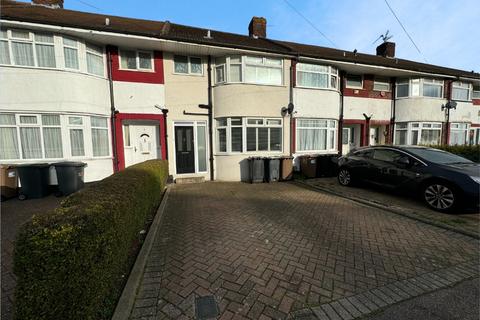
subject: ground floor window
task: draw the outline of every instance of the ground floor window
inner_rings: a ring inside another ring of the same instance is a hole
[[[411,122],[409,123],[397,123],[395,126],[395,144],[400,145],[436,145],[441,143],[442,123]]]
[[[468,123],[451,123],[450,126],[450,130],[449,145],[463,145],[467,144],[468,127]]]
[[[281,152],[283,143],[283,123],[281,118],[263,118],[257,117],[253,118],[233,117],[228,118],[217,118],[217,148],[218,152],[232,153],[255,152],[262,151]]]
[[[175,149],[176,171],[179,174],[196,173],[207,172],[207,141],[206,122],[202,121],[182,122],[174,122],[175,142]]]
[[[337,123],[335,120],[321,119],[302,119],[298,118],[296,121],[296,143],[297,151],[332,151],[336,150],[336,142]]]
[[[480,144],[480,127],[475,127],[477,128],[470,128],[469,133],[469,144],[472,145],[476,145]]]
[[[110,155],[110,145],[108,131],[108,117],[93,117],[82,115],[38,114],[28,114],[0,113],[0,160],[20,160],[61,159],[73,157],[98,157]]]

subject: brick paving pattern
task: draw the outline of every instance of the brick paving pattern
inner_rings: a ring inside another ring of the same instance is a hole
[[[214,182],[210,183],[173,186],[160,229],[147,262],[131,315],[131,319],[189,319],[195,316],[194,304],[195,296],[215,295],[221,314],[220,319],[284,319],[293,312],[307,308],[331,314],[340,319],[352,318],[353,306],[361,301],[363,308],[369,308],[368,294],[384,305],[399,299],[395,288],[389,285],[466,263],[479,258],[478,242],[468,237],[330,195],[305,189],[288,183],[249,185],[251,184]],[[430,288],[428,284],[422,282],[411,291]],[[312,318],[307,313],[297,319]],[[322,305],[322,310],[312,309]]]

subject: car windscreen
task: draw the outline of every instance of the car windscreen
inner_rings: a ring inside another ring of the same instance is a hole
[[[408,151],[414,155],[418,156],[428,161],[439,164],[467,163],[472,163],[472,161],[445,151],[438,150],[434,149],[410,148],[404,148]]]

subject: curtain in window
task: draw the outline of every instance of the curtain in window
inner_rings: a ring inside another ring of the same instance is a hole
[[[60,126],[60,119],[59,115],[42,115],[42,123],[43,125],[56,126]]]
[[[104,129],[92,129],[92,140],[93,152],[93,156],[107,156],[109,155],[108,134],[108,130]]]
[[[43,134],[45,153],[45,158],[63,158],[62,143],[61,132],[61,128],[57,128],[43,127]]]
[[[442,87],[438,85],[432,85],[424,83],[423,88],[423,94],[424,96],[433,97],[441,97],[441,95]]]
[[[222,129],[218,129],[219,148],[219,151],[222,152],[226,152],[226,129],[224,128]]]
[[[282,79],[281,75],[282,75],[282,68],[277,68],[258,66],[247,65],[245,69],[245,82],[264,84],[273,84],[280,85]]]
[[[9,52],[8,43],[7,41],[0,41],[0,64],[10,64],[10,56]]]
[[[42,158],[41,136],[40,132],[40,128],[36,127],[20,127],[20,135],[22,147],[22,153],[24,159],[37,159]]]
[[[406,143],[407,131],[405,130],[397,130],[395,136],[395,144],[398,145],[405,145]]]
[[[84,148],[84,143],[83,130],[81,129],[70,129],[70,134],[71,152],[72,156],[83,156],[85,155]]]
[[[242,81],[241,76],[241,65],[237,64],[230,64],[230,82],[240,82]]]
[[[232,152],[242,152],[243,150],[243,144],[242,137],[243,139],[242,131],[242,127],[232,127],[231,130],[231,144]]]
[[[268,128],[258,128],[258,151],[267,151],[269,146],[268,137]]]
[[[282,129],[280,128],[270,128],[270,150],[273,151],[281,151],[282,133]]]
[[[137,68],[136,61],[136,52],[134,51],[121,51],[121,67],[124,69],[135,69]]]
[[[207,161],[206,144],[206,140],[205,127],[203,126],[197,126],[197,139],[198,161],[198,171],[207,171]]]
[[[34,66],[33,49],[32,43],[14,42],[12,42],[12,48],[14,59],[16,65],[33,66]]]
[[[469,99],[469,89],[467,88],[453,88],[452,93],[452,99],[455,100],[461,100],[465,101]]]
[[[56,67],[54,46],[52,45],[46,45],[36,44],[36,51],[38,66],[43,67],[50,67],[54,68]]]
[[[327,129],[298,129],[298,151],[321,150],[326,150],[327,138]]]
[[[466,141],[467,131],[465,130],[451,130],[449,145],[462,145],[466,144],[467,140]]]
[[[299,71],[297,74],[297,80],[299,85],[302,86],[310,87],[327,88],[328,86],[328,74],[324,74],[305,72]]]
[[[103,58],[102,56],[94,55],[96,54],[87,53],[87,71],[90,73],[102,76],[104,75],[104,71]]]
[[[433,130],[423,129],[421,133],[420,144],[425,145],[433,145],[440,144],[440,140],[441,132],[440,130]]]
[[[0,127],[0,159],[19,159],[18,141],[16,128],[10,127]]]
[[[77,69],[79,69],[78,54],[78,53],[77,49],[70,48],[66,47],[64,47],[65,65],[66,68]]]

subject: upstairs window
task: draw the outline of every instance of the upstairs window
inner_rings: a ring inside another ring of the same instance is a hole
[[[302,63],[298,63],[296,69],[297,70],[296,75],[297,86],[301,87],[316,88],[326,88],[337,89],[338,85],[338,70],[334,67],[329,66],[312,64]]]
[[[408,97],[409,95],[409,80],[407,79],[405,80],[401,80],[397,81],[396,88],[396,96],[397,98],[404,97]],[[400,143],[403,144],[405,143]]]
[[[346,78],[346,87],[348,88],[359,89],[363,89],[363,80],[361,75],[347,75]]]
[[[473,85],[473,89],[472,98],[475,99],[480,99],[480,85]]]
[[[152,52],[145,51],[127,50],[120,50],[120,63],[121,69],[130,70],[149,71],[153,71],[153,56]]]
[[[34,58],[32,34],[26,31],[16,30],[11,30],[11,43],[13,56],[13,60],[15,65],[26,66],[35,66]]]
[[[283,82],[283,60],[281,59],[267,57],[247,56],[231,56],[227,57],[220,57],[215,59],[215,80],[217,84],[224,83],[249,83],[269,85],[281,85]]]
[[[382,91],[386,92],[390,91],[390,82],[388,78],[375,77],[374,82],[374,87],[373,89],[377,91]]]
[[[423,96],[428,97],[434,97],[441,98],[443,94],[443,82],[442,80],[430,79],[423,79]]]
[[[8,41],[8,35],[7,30],[1,29],[0,32],[0,64],[10,64],[10,57]]]
[[[56,67],[55,54],[54,40],[53,35],[49,34],[34,34],[35,42],[35,48],[37,60],[38,67],[45,67],[54,68]]]
[[[216,83],[224,83],[226,80],[225,76],[226,74],[226,58],[222,57],[220,58],[216,58],[215,61],[216,66],[215,67],[215,75]]]
[[[78,70],[79,69],[78,50],[78,41],[67,37],[63,37],[63,46],[65,61],[65,66],[66,68]]]
[[[466,101],[470,101],[471,99],[471,87],[470,83],[460,82],[453,82],[452,85],[452,98],[453,100]]]
[[[398,79],[396,85],[396,98],[411,97],[418,97],[422,96],[426,97],[441,98],[443,97],[443,89],[444,81],[439,79],[417,78],[410,79]]]
[[[103,49],[104,48],[91,44],[87,43],[86,46],[87,69],[87,72],[90,73],[101,76],[105,75],[104,74]]]
[[[197,57],[181,56],[178,55],[174,56],[174,73],[182,74],[201,75],[203,74],[203,67],[201,58]]]

